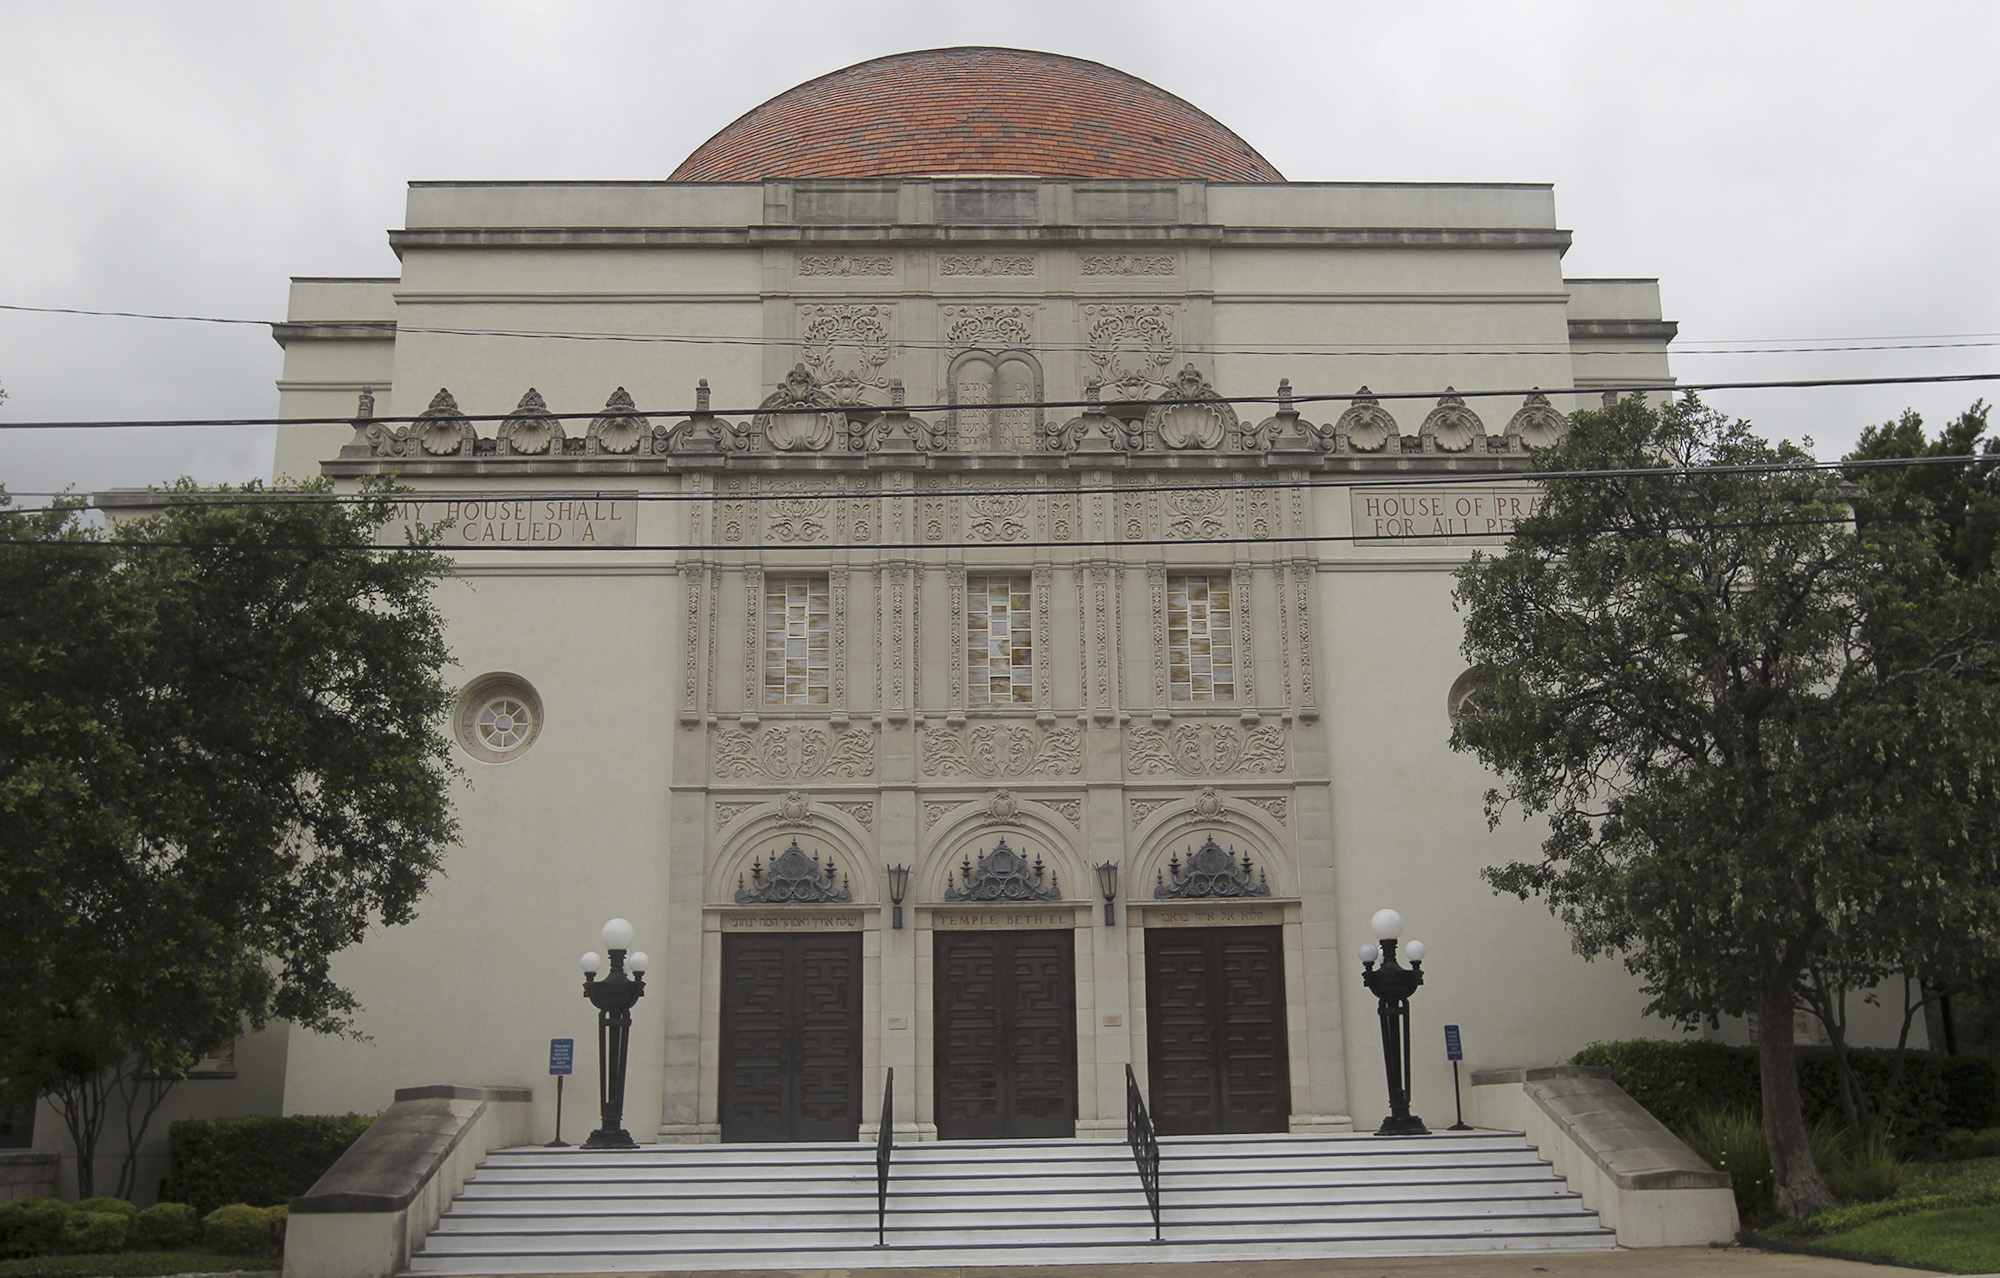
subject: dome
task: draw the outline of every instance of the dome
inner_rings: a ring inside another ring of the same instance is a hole
[[[1095,62],[1047,53],[1002,48],[962,47],[903,53],[860,63],[794,87],[751,110],[703,143],[670,176],[676,181],[753,181],[771,179],[992,175],[1087,179],[1192,179],[1232,182],[1279,182],[1284,176],[1235,133],[1187,102],[1143,80]]]

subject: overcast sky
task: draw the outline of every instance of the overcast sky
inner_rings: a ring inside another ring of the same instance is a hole
[[[1760,2],[1392,3],[1136,0],[722,4],[415,0],[158,3],[3,0],[0,30],[0,304],[279,319],[290,275],[394,275],[385,230],[401,225],[405,182],[415,179],[657,179],[741,112],[801,81],[880,54],[951,44],[1006,44],[1101,60],[1186,98],[1234,128],[1293,180],[1553,181],[1570,276],[1659,276],[1668,317],[1681,322],[1673,369],[1686,382],[2000,371],[2000,70],[2000,3]],[[270,415],[281,354],[266,328],[0,312],[0,422]],[[263,476],[271,465],[268,429],[0,433],[0,483],[14,492]],[[1774,436],[1813,437],[1822,456],[1847,450],[1862,427],[1913,405],[1935,424],[2000,386],[1987,384],[1724,392],[1709,398]],[[1715,347],[1820,345],[1990,343],[1923,350],[1702,354]]]

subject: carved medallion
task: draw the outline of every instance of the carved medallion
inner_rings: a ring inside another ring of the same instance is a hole
[[[1086,353],[1098,379],[1117,394],[1132,396],[1167,384],[1176,348],[1172,321],[1174,308],[1164,305],[1105,305],[1084,307]]]
[[[800,307],[801,361],[815,373],[820,383],[840,402],[855,403],[871,390],[885,392],[889,389],[890,323],[894,312],[885,306],[840,305]]]
[[[1013,851],[1002,837],[991,851],[980,855],[976,867],[968,854],[958,872],[948,874],[948,882],[944,897],[946,901],[1017,902],[1053,901],[1063,899],[1056,876],[1048,875],[1048,885],[1043,887],[1044,866],[1038,853],[1031,868],[1023,856]],[[964,887],[956,885],[962,879]]]
[[[840,416],[834,411],[840,406],[802,363],[794,367],[782,388],[764,401],[754,419],[755,428],[761,431],[769,447],[778,451],[822,451],[832,444]]]
[[[1156,876],[1155,899],[1178,899],[1248,897],[1269,897],[1270,891],[1263,872],[1259,871],[1253,883],[1251,877],[1252,863],[1247,850],[1238,865],[1233,848],[1225,851],[1211,834],[1199,848],[1191,850],[1184,866],[1177,854],[1170,860],[1168,871],[1173,875],[1170,882],[1164,872]]]
[[[1223,522],[1224,494],[1216,489],[1204,489],[1163,493],[1167,514],[1166,524],[1170,536],[1186,540],[1213,540],[1227,535],[1227,525]]]
[[[753,862],[750,885],[746,885],[741,874],[734,900],[738,904],[848,903],[853,898],[845,875],[840,876],[840,886],[834,887],[836,868],[830,856],[823,867],[817,854],[808,857],[795,837],[787,849],[775,856],[767,874],[760,859]]]

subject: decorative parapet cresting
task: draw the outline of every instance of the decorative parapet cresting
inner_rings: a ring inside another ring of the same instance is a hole
[[[1155,898],[1172,899],[1269,897],[1271,893],[1263,871],[1259,870],[1253,883],[1251,876],[1252,862],[1247,850],[1242,854],[1239,866],[1232,846],[1226,852],[1211,834],[1200,847],[1191,850],[1184,866],[1177,853],[1171,858],[1167,870],[1156,874]]]
[[[947,873],[946,902],[1021,902],[1056,901],[1062,899],[1057,876],[1049,873],[1044,887],[1044,866],[1038,853],[1031,867],[1023,855],[1012,850],[1002,837],[990,852],[981,853],[975,866],[970,855],[965,856],[959,871]]]
[[[1394,416],[1366,386],[1361,386],[1331,426],[1315,425],[1293,410],[1289,381],[1279,384],[1280,410],[1269,423],[1283,439],[1295,433],[1320,452],[1332,455],[1458,454],[1471,455],[1518,455],[1559,442],[1567,430],[1568,421],[1539,389],[1530,392],[1501,435],[1489,434],[1482,419],[1451,386],[1428,412],[1415,435],[1403,434]]]
[[[748,886],[740,874],[734,900],[738,905],[775,904],[848,903],[853,899],[846,875],[840,875],[840,886],[834,886],[837,869],[830,856],[822,867],[818,853],[808,856],[795,837],[788,848],[774,856],[767,873],[760,859],[753,861]]]

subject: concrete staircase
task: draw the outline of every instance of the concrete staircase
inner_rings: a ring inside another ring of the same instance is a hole
[[[1406,1139],[1348,1135],[1165,1138],[1161,1140],[1163,1241],[1158,1242],[1130,1151],[1121,1140],[899,1143],[892,1163],[885,1246],[877,1246],[875,1153],[871,1144],[653,1146],[625,1155],[531,1148],[494,1151],[411,1262],[410,1272],[422,1274],[518,1274],[683,1270],[887,1268],[1410,1255],[1516,1250],[1611,1250],[1614,1237],[1518,1135],[1476,1131]]]

